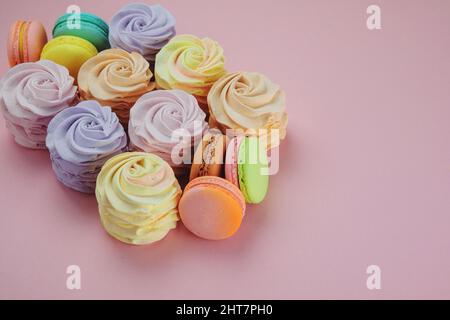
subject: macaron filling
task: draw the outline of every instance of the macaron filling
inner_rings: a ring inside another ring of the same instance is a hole
[[[215,148],[217,143],[216,138],[213,134],[209,139],[206,146],[205,147],[202,158],[202,163],[199,169],[199,176],[203,176],[208,174],[208,165],[212,163],[214,159],[215,155]]]
[[[27,26],[30,24],[26,22],[22,22],[20,25],[19,30],[19,41],[18,39],[19,46],[18,50],[19,54],[19,63],[25,62],[25,57],[24,59],[25,54],[24,52],[25,42],[25,38]]]
[[[225,171],[226,179],[231,182],[239,188],[238,165],[238,156],[239,148],[244,137],[239,136],[232,139],[228,147],[226,154],[226,162]]]

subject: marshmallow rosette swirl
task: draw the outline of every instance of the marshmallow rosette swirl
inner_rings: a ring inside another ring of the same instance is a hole
[[[131,110],[128,130],[130,138],[130,148],[136,150],[148,152],[156,154],[169,163],[177,174],[184,174],[191,159],[189,158],[188,162],[183,161],[185,155],[189,156],[194,145],[200,141],[203,131],[207,128],[206,115],[201,109],[195,97],[185,92],[178,90],[158,90],[146,94],[139,99]]]
[[[6,122],[6,124],[18,144],[28,148],[39,149],[45,149],[45,140],[48,124],[54,115],[77,102],[77,88],[74,84],[74,79],[69,74],[68,70],[64,67],[47,60],[42,60],[37,62],[20,64],[13,67],[5,74],[0,83],[0,107]]]
[[[135,152],[129,152],[117,155],[106,162],[97,178],[96,195],[102,224],[110,235],[123,242],[136,245],[147,244],[160,240],[165,237],[170,230],[175,228],[178,220],[178,202],[181,196],[181,188],[169,164],[157,156],[149,153]]]
[[[78,191],[88,193],[94,193],[97,175],[105,162],[111,157],[125,150],[127,143],[126,134],[117,117],[109,107],[102,107],[97,101],[83,101],[74,107],[63,110],[53,118],[49,125],[46,143],[49,150],[53,168],[58,180],[67,186]]]
[[[129,53],[121,49],[109,49],[103,51],[83,64],[78,75],[78,83],[80,91],[80,95],[83,100],[97,100],[103,105],[110,106],[117,115],[122,124],[127,125],[129,117],[129,110],[139,97],[155,88],[155,83],[150,81],[153,75],[149,68],[149,63],[138,53]]]
[[[206,98],[211,87],[214,83],[226,73],[224,66],[225,61],[222,47],[215,41],[208,38],[201,39],[191,35],[178,35],[171,39],[169,43],[161,49],[156,58],[155,72],[155,76],[158,87],[165,89],[180,89],[196,96],[201,106],[207,109]]]
[[[210,111],[210,126],[219,127],[224,133],[228,129],[235,129],[242,130],[245,134],[258,135],[260,136],[265,135],[268,140],[269,147],[278,145],[280,141],[271,141],[270,137],[275,135],[272,129],[277,129],[279,134],[279,139],[284,139],[286,135],[286,129],[288,121],[287,113],[285,111],[285,95],[279,86],[262,74],[249,72],[236,72],[223,77],[216,82],[209,93],[208,98],[208,103]]]
[[[167,44],[170,39],[175,36],[176,32],[175,27],[175,18],[165,8],[160,5],[134,4],[129,4],[124,7],[114,15],[111,21],[109,39],[112,47],[124,49],[129,52],[138,52],[147,60],[151,62],[155,62],[155,57],[162,47]]]

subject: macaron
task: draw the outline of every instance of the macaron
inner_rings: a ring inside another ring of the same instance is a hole
[[[61,36],[75,36],[86,40],[93,44],[99,52],[110,48],[109,37],[109,27],[107,23],[98,16],[88,13],[81,13],[79,16],[79,20],[74,20],[73,14],[66,14],[57,19],[52,32],[54,38]],[[78,26],[73,25],[74,22],[79,22]]]
[[[199,143],[195,152],[190,173],[190,181],[200,176],[221,176],[223,172],[223,165],[226,147],[226,137],[217,130],[211,130],[204,135],[201,143]]]
[[[249,137],[237,136],[230,140],[227,148],[225,160],[225,178],[240,189],[247,203],[254,204],[260,203],[265,199],[268,189],[269,184],[268,161],[266,149],[262,146],[258,137]]]
[[[208,176],[196,178],[188,183],[180,200],[178,208],[181,219],[186,228],[194,234],[201,238],[209,240],[222,240],[230,237],[235,234],[240,227],[243,218],[245,214],[246,206],[245,200],[240,190],[232,183],[220,177]]]
[[[9,35],[7,46],[7,51],[10,68],[20,63],[35,62],[39,60],[43,48],[47,42],[47,35],[44,27],[42,23],[38,21],[28,21],[18,20],[11,25]]]
[[[71,76],[77,79],[78,72],[81,66],[89,59],[95,56],[98,52],[95,46],[88,41],[82,38],[73,36],[60,36],[49,41],[44,47],[41,55],[41,59],[46,60],[50,60],[58,64],[65,66],[69,71]]]

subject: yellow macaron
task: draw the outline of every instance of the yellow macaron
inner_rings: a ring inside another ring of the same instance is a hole
[[[58,64],[66,67],[69,71],[71,76],[77,79],[78,72],[83,63],[97,54],[98,52],[95,46],[85,39],[73,36],[61,36],[53,39],[46,44],[41,53],[41,59],[46,60],[50,60]]]

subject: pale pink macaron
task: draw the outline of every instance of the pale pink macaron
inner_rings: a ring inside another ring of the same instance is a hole
[[[243,136],[237,136],[230,140],[226,151],[225,162],[225,178],[239,188],[238,165],[238,160],[239,148],[241,143],[243,139]]]
[[[11,67],[21,63],[31,62],[35,62],[39,60],[43,48],[47,42],[47,35],[44,27],[42,23],[38,21],[28,21],[18,20],[11,25],[9,35],[7,46],[8,60]]]

